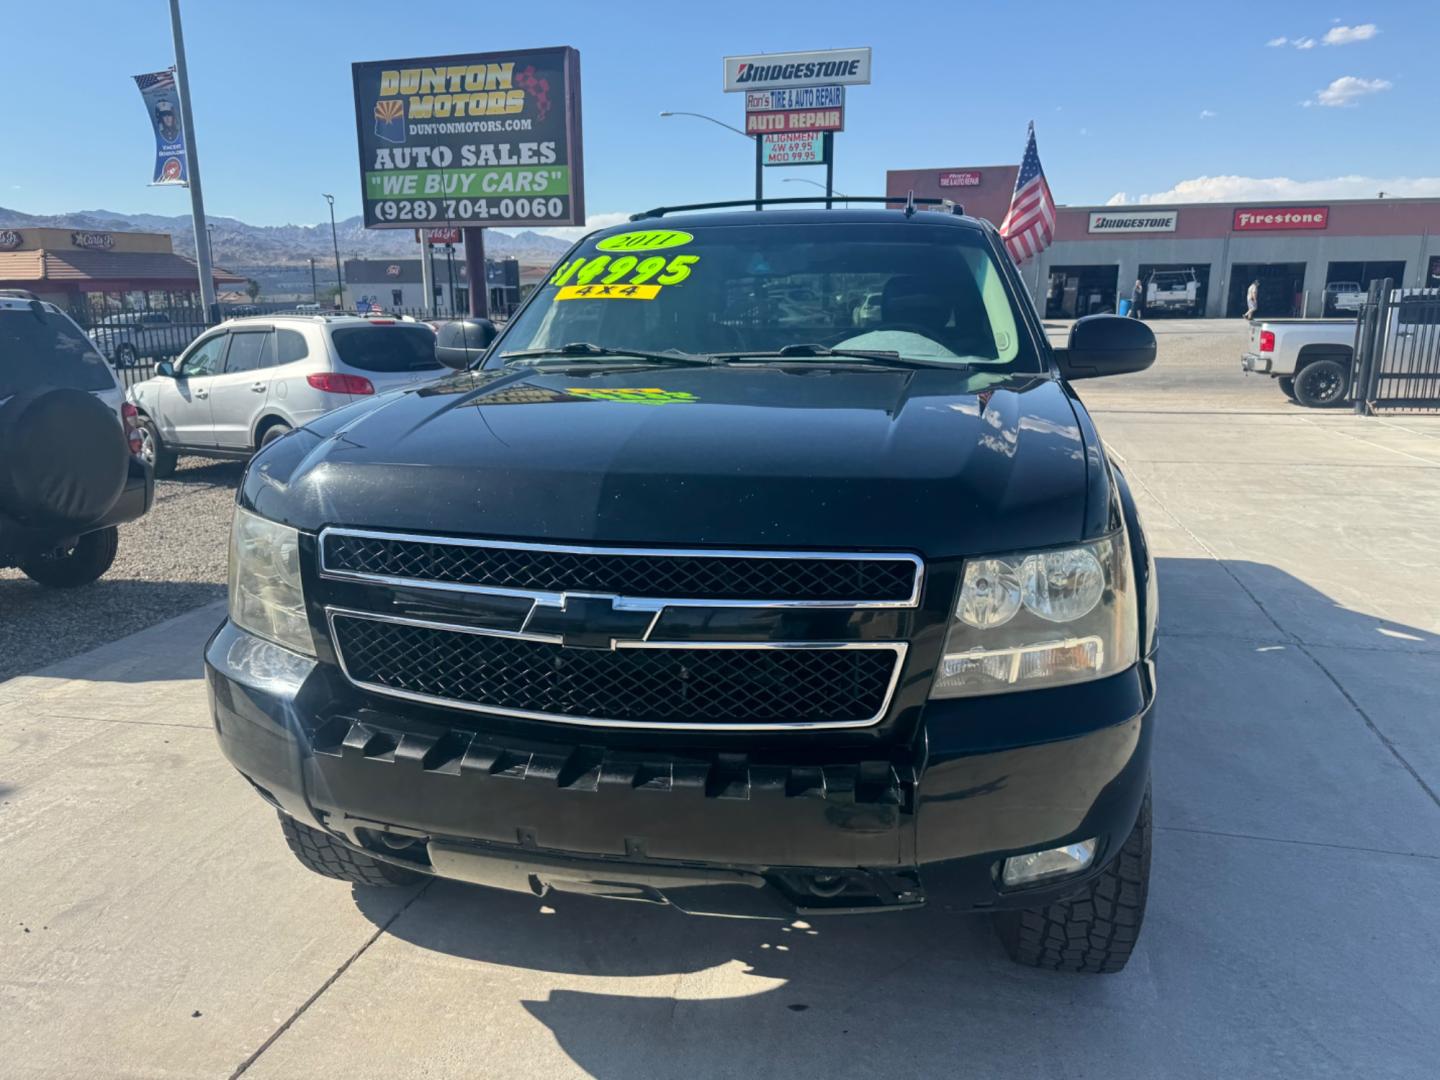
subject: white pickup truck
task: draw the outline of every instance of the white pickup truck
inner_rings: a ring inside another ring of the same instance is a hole
[[[1251,324],[1249,345],[1240,362],[1243,372],[1267,375],[1277,380],[1281,390],[1294,401],[1309,407],[1322,407],[1342,402],[1349,394],[1357,325],[1355,319],[1274,319],[1256,320]]]
[[[1198,301],[1199,281],[1193,270],[1176,271],[1153,271],[1148,279],[1145,295],[1145,309],[1146,313],[1166,311],[1181,314],[1200,314]]]
[[[1367,290],[1359,282],[1331,282],[1325,286],[1323,301],[1325,314],[1352,312],[1357,312],[1367,299]]]

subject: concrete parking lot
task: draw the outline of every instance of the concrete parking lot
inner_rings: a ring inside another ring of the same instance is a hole
[[[1238,374],[1239,325],[1159,323],[1161,358],[1149,373],[1080,388],[1133,482],[1160,569],[1162,636],[1155,781],[1156,846],[1149,914],[1136,959],[1116,977],[1060,976],[1013,967],[983,921],[932,908],[922,913],[782,924],[687,918],[668,910],[563,896],[538,900],[437,881],[412,890],[366,890],[311,876],[291,860],[271,813],[216,750],[200,677],[199,644],[224,613],[213,586],[174,611],[158,605],[176,586],[134,573],[84,591],[98,611],[117,588],[155,624],[48,667],[30,661],[0,689],[0,1075],[20,1077],[794,1076],[1133,1077],[1435,1077],[1440,1059],[1440,920],[1440,533],[1440,418],[1365,418],[1292,406],[1273,385]],[[222,567],[226,502],[219,483],[126,532],[188,522],[194,537],[170,536],[186,566]],[[0,628],[11,653],[56,623],[58,598],[0,579]]]

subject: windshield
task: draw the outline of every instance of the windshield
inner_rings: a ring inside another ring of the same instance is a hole
[[[435,335],[428,327],[367,325],[340,328],[333,331],[332,338],[341,361],[351,367],[365,371],[384,373],[441,369],[443,365],[435,358]]]
[[[831,349],[898,353],[902,358],[1040,369],[984,235],[974,230],[905,221],[888,224],[809,224],[694,226],[685,230],[683,217],[670,229],[644,221],[628,232],[588,240],[567,257],[505,335],[493,364],[514,351],[557,348],[580,341],[608,349],[717,355],[777,352],[790,346],[817,345]],[[820,363],[833,361],[787,357],[787,361]]]
[[[0,308],[0,401],[20,392],[42,386],[76,389],[90,392],[113,390],[116,383],[103,357],[67,317],[26,308]]]

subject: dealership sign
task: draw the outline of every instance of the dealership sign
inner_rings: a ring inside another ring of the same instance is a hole
[[[17,231],[9,229],[0,230],[0,250],[12,250],[20,247],[24,240],[23,236]]]
[[[1239,208],[1234,211],[1233,231],[1254,231],[1324,229],[1328,227],[1328,206],[1312,206],[1308,207],[1283,207]]]
[[[871,49],[861,48],[724,57],[724,91],[729,92],[834,85],[870,84]]]
[[[1120,211],[1090,212],[1088,231],[1093,234],[1152,232],[1172,232],[1176,230],[1179,211],[1171,210],[1157,211]]]
[[[767,166],[813,165],[825,163],[824,142],[824,132],[799,132],[791,134],[768,134],[763,137],[763,163]]]
[[[580,111],[579,53],[571,47],[355,63],[352,67],[365,227],[574,225],[585,223]]]
[[[939,187],[972,187],[979,186],[981,182],[981,173],[976,170],[968,170],[964,171],[947,171],[939,174]]]
[[[844,108],[828,109],[756,112],[746,112],[746,133],[751,134],[841,131],[844,127]]]

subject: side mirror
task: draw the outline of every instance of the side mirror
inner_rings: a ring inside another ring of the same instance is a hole
[[[178,378],[173,363],[169,361],[162,361],[156,365],[155,371],[156,375],[171,378]]]
[[[1069,380],[1124,374],[1144,370],[1153,365],[1157,347],[1153,332],[1141,320],[1103,314],[1080,318],[1071,328],[1067,348],[1053,350],[1062,376]]]

